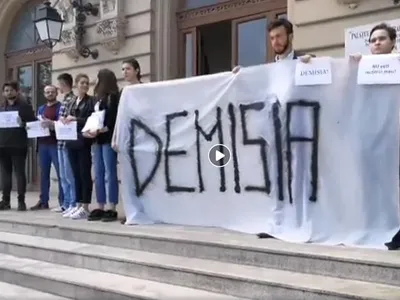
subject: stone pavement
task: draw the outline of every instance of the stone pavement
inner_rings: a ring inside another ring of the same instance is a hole
[[[83,300],[94,299],[105,300],[116,299],[120,300],[143,299],[151,300],[202,299],[237,300],[241,299],[274,300],[280,299],[303,300],[400,300],[400,253],[369,249],[289,243],[273,239],[257,239],[254,235],[232,232],[218,228],[208,228],[162,224],[142,226],[123,226],[117,222],[108,223],[66,219],[50,211],[20,212],[14,211],[0,212],[0,299],[31,300],[62,300],[56,296]],[[28,202],[35,203],[38,193],[29,193]],[[34,296],[34,291],[25,290],[20,287],[36,290],[48,295]],[[2,281],[12,286],[1,286]],[[24,294],[30,294],[30,298],[24,298]]]
[[[26,202],[28,209],[39,201],[40,193],[31,191],[26,193]],[[58,204],[58,191],[57,187],[53,187],[51,188],[50,199],[49,204],[51,208],[55,208]],[[17,205],[17,194],[13,191],[11,198],[11,206],[13,210],[15,210]],[[119,218],[123,218],[125,216],[123,210],[122,203],[120,203],[117,208]],[[95,192],[93,190],[92,203],[89,209],[94,209],[97,207],[96,204]],[[52,186],[55,186],[54,182]]]

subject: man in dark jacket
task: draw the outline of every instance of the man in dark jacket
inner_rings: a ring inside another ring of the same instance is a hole
[[[26,211],[25,197],[26,189],[26,176],[25,169],[28,150],[28,141],[25,123],[35,121],[36,118],[31,105],[19,95],[19,86],[18,82],[8,82],[3,84],[2,88],[4,99],[0,105],[0,112],[13,111],[18,112],[18,119],[20,126],[12,128],[0,128],[0,166],[2,185],[2,200],[0,203],[0,210],[10,210],[10,198],[12,187],[12,174],[14,168],[17,182],[18,204],[18,211]]]

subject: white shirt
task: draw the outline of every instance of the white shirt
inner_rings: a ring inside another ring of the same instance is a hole
[[[76,106],[78,106],[82,99],[83,98],[79,98],[79,96],[76,101]]]
[[[275,58],[275,62],[277,62],[285,60],[293,60],[294,58],[294,50],[293,50],[285,56],[280,55],[276,55]]]

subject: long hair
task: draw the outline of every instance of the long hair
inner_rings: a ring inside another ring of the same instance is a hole
[[[119,93],[119,89],[116,76],[115,73],[108,69],[102,69],[98,72],[97,77],[97,83],[95,87],[94,88],[94,95],[99,98],[103,98],[111,94],[117,94]]]
[[[123,61],[122,63],[125,64],[129,64],[136,70],[137,74],[137,79],[141,84],[141,76],[142,78],[141,72],[141,68],[139,62],[134,58],[130,58],[128,59]]]

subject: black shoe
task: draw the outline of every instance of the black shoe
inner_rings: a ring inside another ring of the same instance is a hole
[[[125,216],[120,222],[122,225],[126,225],[125,224],[127,220]]]
[[[10,202],[8,201],[4,201],[4,200],[0,202],[0,211],[10,210],[11,209]]]
[[[274,238],[274,237],[266,233],[259,233],[257,234],[258,238],[263,239],[265,239]]]
[[[116,211],[111,210],[107,210],[107,212],[106,210],[102,219],[102,222],[112,222],[117,220],[118,218],[118,212]]]
[[[94,210],[90,213],[88,217],[88,221],[98,221],[102,220],[103,217],[105,213],[105,211],[100,209],[96,209]]]
[[[396,250],[400,250],[400,246],[399,244],[395,244],[392,242],[389,242],[385,243],[385,245],[388,249],[389,250],[391,251]]]
[[[26,211],[27,209],[25,202],[20,202],[19,201],[17,210],[20,211]]]
[[[46,203],[44,204],[39,201],[38,203],[30,208],[30,210],[34,211],[41,210],[48,210],[49,208],[49,207],[48,203]]]

